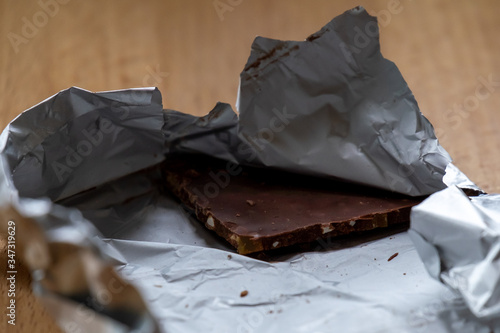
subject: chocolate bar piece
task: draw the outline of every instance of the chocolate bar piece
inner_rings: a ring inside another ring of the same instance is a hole
[[[182,155],[167,159],[164,166],[166,187],[194,212],[198,220],[234,246],[240,254],[245,254],[276,249],[302,243],[312,242],[320,239],[385,227],[395,224],[408,222],[411,207],[419,203],[422,198],[415,198],[376,189],[343,182],[267,169],[245,167],[199,155]]]

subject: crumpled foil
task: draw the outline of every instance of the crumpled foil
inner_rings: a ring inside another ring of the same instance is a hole
[[[106,182],[159,163],[163,160],[164,142],[161,132],[164,123],[162,111],[160,92],[156,89],[145,89],[131,90],[127,93],[114,91],[93,94],[78,88],[70,88],[35,106],[17,117],[3,132],[1,140],[5,145],[3,152],[11,169],[14,186],[19,190],[21,196],[34,198],[46,196],[55,201],[72,195]]]
[[[442,180],[447,166],[451,161],[449,155],[438,143],[431,124],[421,113],[414,97],[396,66],[380,54],[377,20],[358,7],[336,18],[304,41],[283,41],[257,37],[252,46],[252,52],[240,77],[240,87],[237,104],[239,119],[226,104],[218,104],[210,114],[200,119],[175,113],[169,116],[178,124],[168,130],[167,137],[176,140],[177,146],[172,143],[172,149],[188,152],[208,152],[212,155],[238,163],[277,168],[293,172],[326,177],[332,177],[414,196],[427,195],[446,187]],[[216,137],[201,135],[217,128]]]
[[[0,162],[0,212],[4,221],[15,220],[19,253],[32,272],[34,289],[65,331],[120,332],[330,332],[333,328],[348,332],[457,332],[489,332],[495,322],[477,320],[467,307],[468,302],[428,276],[407,233],[395,233],[402,230],[383,230],[348,238],[318,241],[315,251],[283,255],[268,263],[240,255],[196,221],[176,199],[160,191],[162,175],[159,163],[171,152],[200,152],[244,164],[260,165],[327,177],[335,177],[414,195],[434,192],[451,184],[474,185],[449,162],[449,157],[438,144],[430,124],[419,112],[415,101],[396,67],[380,56],[376,20],[359,7],[338,17],[304,42],[281,42],[258,38],[242,77],[238,116],[228,104],[220,103],[204,118],[162,109],[160,92],[153,88],[94,93],[77,88],[66,89],[21,114],[2,132]],[[290,81],[290,89],[278,89]],[[322,88],[325,79],[333,85]],[[313,54],[315,63],[306,62]],[[352,108],[352,115],[341,110]]]
[[[363,8],[359,7],[333,20],[303,42],[282,41],[259,37],[254,40],[250,57],[240,78],[240,92],[237,106],[241,116],[240,135],[259,148],[258,157],[265,165],[313,174],[334,176],[339,178],[414,196],[430,194],[445,187],[442,180],[446,167],[452,159],[438,143],[431,124],[421,113],[414,97],[396,66],[381,55],[378,39],[379,33],[376,18],[369,16]],[[268,145],[261,142],[271,141]]]
[[[34,284],[34,289],[65,331],[122,332],[136,331],[147,332],[157,332],[161,331],[136,288],[117,274],[113,267],[117,264],[107,253],[106,245],[101,239],[100,234],[92,223],[83,217],[80,210],[55,204],[56,200],[96,187],[109,181],[158,163],[163,159],[164,144],[161,134],[163,115],[159,90],[152,88],[98,93],[93,93],[77,88],[70,88],[59,93],[19,115],[1,134],[2,151],[0,158],[0,213],[3,221],[14,221],[16,229],[16,253],[31,270]],[[142,190],[139,185],[132,193]]]
[[[496,194],[468,197],[459,187],[450,187],[432,195],[412,210],[410,235],[414,242],[418,252],[430,275],[446,284],[462,296],[472,313],[479,318],[487,320],[500,317],[500,258],[500,195]]]

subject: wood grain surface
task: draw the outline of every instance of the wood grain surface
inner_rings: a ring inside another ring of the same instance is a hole
[[[468,1],[464,0],[380,0],[313,0],[307,1],[285,0],[199,0],[145,1],[123,0],[110,1],[46,0],[37,1],[0,0],[0,125],[4,127],[23,110],[70,86],[77,86],[94,91],[145,86],[158,86],[163,95],[164,107],[198,115],[207,114],[219,100],[235,105],[239,75],[248,57],[252,40],[258,35],[280,39],[301,40],[319,29],[335,16],[359,4],[380,18],[382,54],[397,64],[415,95],[423,113],[433,124],[441,143],[454,159],[456,165],[487,192],[500,192],[500,18],[500,2],[493,0]],[[5,314],[6,294],[6,264],[5,243],[2,239],[2,255],[0,259],[1,301],[0,332],[59,332],[54,322],[30,291],[29,276],[26,270],[20,270],[17,279],[17,326],[8,325]]]

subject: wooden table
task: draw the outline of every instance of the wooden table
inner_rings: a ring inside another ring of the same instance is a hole
[[[240,72],[247,59],[253,38],[258,35],[281,39],[301,40],[319,29],[333,17],[361,3],[370,13],[380,17],[382,53],[397,64],[415,95],[423,113],[434,125],[441,143],[454,159],[457,166],[487,192],[500,192],[500,93],[500,2],[493,0],[468,1],[464,0],[431,1],[393,0],[317,0],[307,1],[285,0],[202,0],[142,1],[126,0],[104,1],[50,0],[33,1],[1,0],[0,5],[0,101],[0,122],[2,128],[20,112],[65,88],[76,86],[95,91],[144,86],[158,86],[163,94],[164,107],[199,115],[206,114],[219,100],[235,104]],[[18,325],[14,328],[6,324],[5,314],[1,316],[0,332],[58,332],[54,323],[30,291],[28,273],[24,270],[17,278]],[[0,259],[0,273],[2,292],[1,307],[5,310],[5,242],[1,241],[2,255]]]

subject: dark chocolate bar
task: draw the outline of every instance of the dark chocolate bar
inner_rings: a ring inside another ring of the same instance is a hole
[[[375,229],[401,223],[408,222],[411,207],[419,203],[422,198],[415,198],[345,182],[266,169],[245,167],[199,155],[182,155],[167,159],[164,165],[166,187],[194,212],[198,220],[234,246],[240,254],[245,254],[276,249],[297,244],[312,242],[320,239]]]

